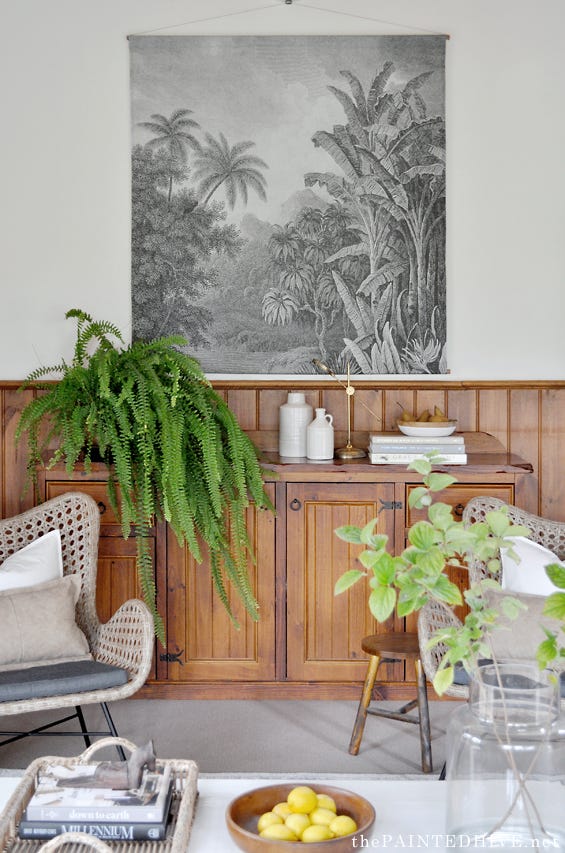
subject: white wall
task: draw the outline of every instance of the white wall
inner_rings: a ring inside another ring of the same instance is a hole
[[[127,34],[154,31],[182,34],[404,33],[424,31],[450,33],[447,49],[448,209],[448,339],[451,379],[565,379],[565,50],[565,0],[294,0],[292,7],[275,0],[0,0],[0,99],[2,123],[0,134],[0,379],[20,379],[40,364],[51,364],[70,356],[75,324],[63,319],[66,309],[80,306],[100,319],[111,319],[128,333],[130,326],[130,156]],[[213,17],[166,30],[160,28]]]

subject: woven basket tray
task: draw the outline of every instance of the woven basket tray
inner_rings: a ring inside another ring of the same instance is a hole
[[[69,853],[77,853],[95,850],[128,853],[184,853],[187,849],[193,820],[197,791],[198,768],[195,762],[189,760],[157,759],[157,765],[170,765],[174,784],[174,790],[171,808],[171,819],[168,826],[166,838],[160,841],[128,841],[106,842],[82,833],[65,833],[47,841],[19,839],[17,832],[19,822],[36,786],[38,773],[48,765],[55,763],[70,767],[93,762],[92,755],[103,747],[120,745],[131,752],[136,748],[134,744],[122,738],[109,737],[98,741],[77,757],[46,756],[35,760],[29,766],[5,807],[0,822],[0,850],[10,853],[31,853],[35,851],[48,851],[57,849]]]

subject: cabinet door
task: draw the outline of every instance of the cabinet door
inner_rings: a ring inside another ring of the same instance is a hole
[[[388,630],[403,631],[403,621],[393,616],[386,625],[376,625],[368,608],[368,583],[361,581],[345,593],[334,597],[334,583],[344,571],[355,567],[356,556],[363,548],[346,544],[334,534],[335,528],[345,525],[363,526],[374,518],[378,519],[378,532],[388,534],[390,547],[394,547],[394,489],[392,484],[329,483],[317,484],[302,483],[287,485],[286,517],[287,521],[287,677],[292,680],[325,681],[353,681],[365,679],[367,659],[360,646],[363,636]],[[403,666],[398,664],[380,668],[378,680],[403,680]]]
[[[233,589],[227,590],[231,607],[239,623],[239,630],[232,623],[213,586],[207,558],[199,565],[185,547],[180,547],[172,531],[168,530],[167,587],[167,626],[166,673],[160,668],[160,677],[172,682],[274,680],[275,673],[275,521],[272,513],[252,507],[248,509],[247,524],[248,533],[256,559],[255,566],[250,562],[248,568],[260,609],[260,619],[256,623],[248,616]],[[269,496],[274,500],[274,489],[268,485]]]

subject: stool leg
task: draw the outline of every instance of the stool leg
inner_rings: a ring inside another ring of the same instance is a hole
[[[424,773],[429,773],[433,771],[432,762],[431,739],[430,724],[426,680],[420,660],[418,658],[415,662],[415,666],[417,678],[417,687],[419,718],[419,724],[421,747],[421,757],[422,769]]]
[[[371,701],[373,688],[381,658],[377,655],[370,657],[362,694],[357,713],[352,733],[349,748],[349,753],[353,755],[357,755],[360,747],[367,715],[367,709]]]

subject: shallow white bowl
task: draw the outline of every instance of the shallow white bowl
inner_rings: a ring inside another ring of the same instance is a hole
[[[457,424],[456,420],[441,422],[416,422],[398,421],[397,424],[400,431],[405,435],[414,437],[421,436],[437,437],[448,436],[454,432]]]

